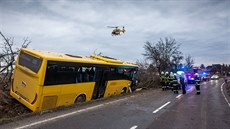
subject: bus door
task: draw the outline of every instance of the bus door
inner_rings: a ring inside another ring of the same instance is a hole
[[[105,92],[106,88],[107,74],[109,73],[109,69],[107,68],[101,67],[97,67],[96,70],[96,77],[95,82],[96,80],[94,91],[92,98],[93,99],[95,99],[103,97]]]
[[[134,91],[136,88],[138,81],[136,77],[137,76],[136,73],[137,75],[137,70],[135,69],[134,68],[131,72],[131,79],[132,83],[131,81],[131,86],[130,86],[132,91]]]

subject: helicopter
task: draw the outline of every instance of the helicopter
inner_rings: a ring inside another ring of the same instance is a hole
[[[126,32],[124,25],[121,30],[119,27],[120,26],[106,26],[109,28],[114,28],[111,34],[112,36],[116,36],[121,34],[122,33],[120,32],[125,33],[125,30]]]

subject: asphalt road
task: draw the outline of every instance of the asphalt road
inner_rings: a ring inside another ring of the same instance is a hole
[[[152,90],[146,91],[141,91],[124,96],[115,97],[100,101],[93,102],[76,108],[72,108],[56,112],[43,114],[44,115],[37,115],[29,117],[4,125],[0,125],[1,129],[13,128],[24,129],[22,128],[45,129],[110,129],[184,129],[230,129],[230,106],[226,101],[224,95],[222,94],[221,87],[223,82],[221,78],[220,80],[201,83],[201,95],[197,95],[194,86],[192,85],[187,86],[188,93],[184,95],[180,94],[175,94],[171,91]]]
[[[194,95],[194,92],[185,96],[179,100],[175,104],[168,108],[167,109],[160,117],[156,118],[148,128],[149,129],[184,129],[230,129],[230,106],[225,100],[221,91],[221,89],[222,81],[213,81],[213,80],[207,83],[203,83],[201,87],[201,95]]]

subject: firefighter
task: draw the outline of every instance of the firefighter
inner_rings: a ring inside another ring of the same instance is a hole
[[[170,88],[173,92],[173,82],[174,76],[173,72],[170,72],[169,80],[170,84]]]
[[[170,84],[169,75],[169,74],[166,70],[165,75],[165,89],[169,89],[170,85],[169,82]]]
[[[173,83],[173,92],[176,94],[180,93],[178,91],[178,81],[177,76],[178,75],[174,74]]]
[[[161,87],[164,92],[165,89],[165,75],[163,71],[162,70],[160,77]]]
[[[195,86],[197,91],[197,95],[201,94],[200,93],[200,81],[201,83],[199,76],[197,72],[195,75]]]

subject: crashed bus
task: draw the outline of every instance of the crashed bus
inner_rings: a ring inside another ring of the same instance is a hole
[[[27,48],[21,48],[16,63],[12,80],[10,95],[28,108],[33,111],[38,111],[48,109],[50,109],[61,106],[74,104],[75,103],[86,102],[95,99],[131,92],[135,87],[135,77],[138,69],[137,65],[130,63],[123,62],[123,61],[108,57],[96,55],[92,55],[88,57],[82,56],[77,56],[66,54],[43,51],[26,49]]]

